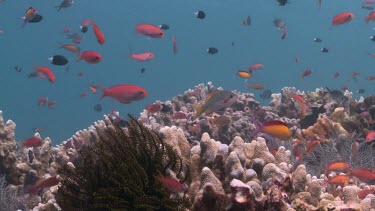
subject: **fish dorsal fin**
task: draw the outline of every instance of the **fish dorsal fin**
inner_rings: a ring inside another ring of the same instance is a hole
[[[220,92],[222,90],[217,90],[217,89],[212,91],[207,95],[206,102],[210,100],[211,100],[212,97],[216,94]]]
[[[287,127],[286,123],[283,122],[279,120],[273,120],[263,123],[263,126],[269,126],[282,125]]]

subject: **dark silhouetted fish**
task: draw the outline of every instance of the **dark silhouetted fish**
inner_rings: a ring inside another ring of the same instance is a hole
[[[43,17],[41,15],[37,14],[33,17],[35,18],[33,18],[29,21],[27,22],[32,23],[37,23],[41,21],[42,21]]]
[[[313,107],[311,108],[312,112],[311,114],[306,116],[302,119],[300,120],[300,124],[302,129],[305,129],[315,124],[318,118],[320,113],[324,113],[325,112],[324,105],[319,106],[321,107]]]
[[[329,93],[332,100],[336,101],[337,102],[341,102],[345,100],[346,98],[342,92],[338,90],[331,90],[327,87],[326,87],[328,91],[328,92],[326,91],[325,93]]]
[[[170,29],[169,25],[165,24],[162,24],[158,26],[160,29],[166,30]]]
[[[324,48],[321,49],[321,52],[326,53],[328,53],[328,49],[324,47]]]
[[[97,104],[93,107],[95,111],[100,112],[102,111],[102,107],[101,104]]]
[[[318,38],[314,38],[314,42],[320,43],[321,41],[322,43],[322,39]]]
[[[285,6],[288,2],[289,4],[288,0],[277,0],[277,1],[279,4],[279,6]]]
[[[194,13],[195,16],[200,19],[204,19],[206,16],[205,12],[201,11],[198,11]]]
[[[162,105],[162,109],[160,111],[164,113],[167,113],[172,111],[172,107],[168,106],[164,104],[160,104]]]
[[[210,54],[214,54],[218,53],[218,49],[214,47],[211,47],[207,49],[207,52]]]
[[[366,90],[361,88],[359,90],[358,88],[358,93],[362,94],[363,92],[364,94]]]
[[[67,8],[73,5],[74,4],[74,0],[63,0],[61,4],[55,7],[56,9],[57,7],[59,12],[61,10],[59,9],[66,8]]]
[[[266,90],[265,90],[260,94],[258,95],[263,99],[270,99],[272,94],[272,91],[268,89]]]
[[[80,30],[82,33],[86,33],[88,31],[88,27],[86,26],[80,26]]]
[[[52,57],[48,58],[48,59],[52,64],[62,66],[66,65],[68,62],[68,61],[65,56],[61,55],[55,55]]]

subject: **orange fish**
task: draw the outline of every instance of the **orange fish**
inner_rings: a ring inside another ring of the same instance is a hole
[[[104,35],[100,29],[96,24],[94,24],[92,25],[94,32],[94,33],[96,37],[96,38],[100,45],[104,45]]]
[[[78,55],[80,55],[80,48],[74,45],[68,44],[62,44],[61,43],[60,48],[63,48]]]
[[[88,87],[92,93],[93,92],[95,95],[97,92],[97,86],[95,85],[89,85]]]
[[[363,182],[367,183],[371,185],[375,185],[375,173],[365,168],[355,168],[357,169],[353,169],[349,170],[350,174],[351,175],[357,178]]]
[[[344,172],[350,169],[351,168],[350,164],[349,164],[345,162],[337,161],[339,162],[331,162],[325,169],[325,173],[333,171],[336,172]]]
[[[259,90],[263,90],[267,88],[262,84],[258,83],[254,83],[252,84],[247,84],[247,87],[251,89]]]
[[[128,57],[131,58],[135,60],[140,62],[144,62],[152,60],[155,56],[152,52],[147,52],[137,53],[137,54],[132,52],[131,50],[131,55]]]
[[[349,22],[354,18],[354,14],[350,12],[346,12],[339,14],[333,17],[335,18],[332,19],[332,23],[331,28],[335,25],[339,25],[344,24]]]
[[[301,116],[304,117],[306,115],[307,111],[309,108],[309,106],[307,106],[303,97],[299,95],[295,94],[291,94],[293,95],[291,97],[297,101],[299,102],[301,109]]]
[[[240,78],[247,79],[252,77],[251,73],[247,71],[243,70],[239,70],[238,69],[237,74]]]
[[[150,24],[138,24],[136,27],[136,32],[144,35],[147,36],[154,38],[160,38],[164,37],[164,33],[162,29],[161,29],[157,26]]]
[[[375,131],[370,131],[366,136],[366,142],[371,142],[375,140]]]
[[[177,43],[177,42],[175,37],[173,35],[172,37],[173,47],[173,52],[175,56],[178,52]]]
[[[327,184],[338,185],[342,187],[346,187],[345,186],[349,185],[349,181],[350,177],[346,175],[338,175],[336,176],[335,176],[328,180],[325,180],[325,182],[329,183]]]
[[[148,94],[148,92],[143,88],[136,85],[130,84],[119,84],[121,85],[116,85],[111,87],[107,89],[103,87],[101,87],[103,93],[100,99],[102,99],[107,96],[108,96],[112,98],[123,104],[127,104],[144,99]]]
[[[45,66],[36,66],[36,70],[35,70],[28,76],[30,77],[28,78],[37,76],[43,78],[48,78],[48,79],[51,83],[55,83],[56,79],[54,74],[52,70],[49,67]]]
[[[292,135],[287,125],[283,122],[279,120],[271,120],[273,121],[269,121],[262,124],[258,123],[256,123],[258,128],[257,129],[257,130],[252,133],[252,136],[254,136],[261,132],[265,133],[273,137],[283,140],[288,140]]]

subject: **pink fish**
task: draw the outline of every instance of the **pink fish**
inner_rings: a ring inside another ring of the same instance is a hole
[[[59,183],[59,179],[58,181],[57,176],[53,176],[48,178],[40,180],[34,185],[28,188],[28,191],[32,194],[36,194],[40,189],[47,188],[57,185]]]
[[[176,38],[173,36],[172,35],[173,48],[173,52],[175,56],[178,52],[177,45],[177,43]]]
[[[123,104],[127,104],[144,99],[148,94],[148,92],[143,88],[139,86],[131,84],[119,84],[121,85],[116,85],[111,87],[107,89],[102,87],[99,87],[102,89],[103,93],[100,99],[102,99],[107,96],[108,96],[114,99]]]
[[[135,60],[140,62],[144,62],[152,60],[155,56],[152,52],[147,52],[137,53],[137,54],[132,52],[131,50],[131,55],[128,57],[131,58]]]
[[[184,186],[177,180],[176,179],[164,176],[159,176],[158,178],[159,180],[166,189],[172,193],[175,193],[184,192],[185,190]]]

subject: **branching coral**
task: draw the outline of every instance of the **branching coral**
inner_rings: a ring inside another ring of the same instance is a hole
[[[163,186],[158,177],[170,170],[175,172],[178,179],[182,166],[182,160],[172,148],[165,144],[159,134],[145,127],[130,116],[131,120],[127,123],[127,127],[125,131],[116,125],[111,126],[103,130],[98,129],[98,133],[100,140],[89,147],[85,147],[80,150],[80,161],[73,166],[70,162],[61,169],[59,173],[62,177],[61,186],[58,190],[56,198],[63,210],[80,209],[111,209],[134,210],[183,210],[190,206],[190,202],[187,198],[176,195],[172,198],[170,193]]]

